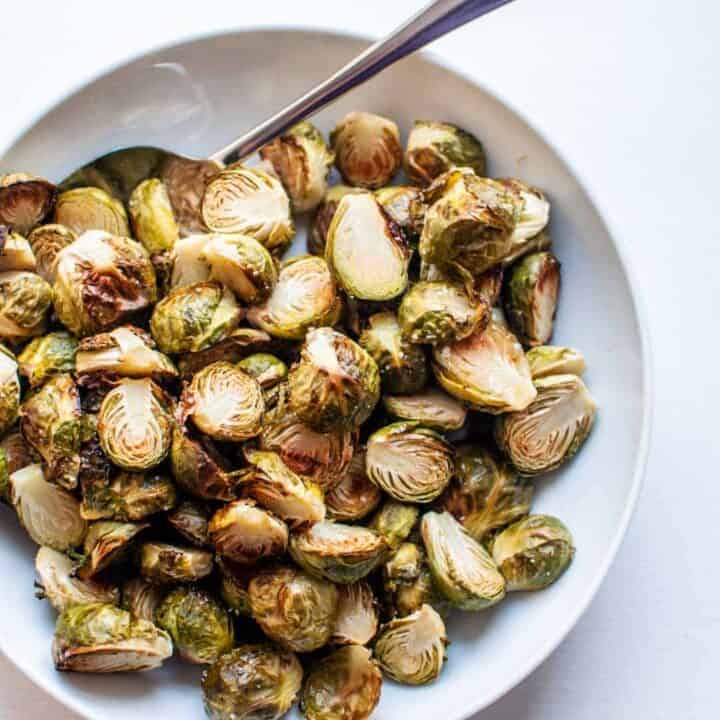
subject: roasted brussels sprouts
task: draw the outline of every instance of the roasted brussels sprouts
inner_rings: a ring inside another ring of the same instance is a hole
[[[308,233],[307,243],[308,251],[314,255],[324,256],[328,230],[340,201],[346,194],[366,192],[362,189],[343,185],[337,185],[328,189],[322,202],[317,209]]]
[[[496,419],[495,436],[499,446],[519,472],[527,477],[556,470],[577,452],[588,437],[593,425],[597,406],[582,380],[577,375],[552,375],[536,380],[537,397],[525,410],[504,415]]]
[[[486,162],[483,146],[475,136],[450,123],[425,121],[416,121],[409,135],[404,160],[405,172],[412,181],[420,185],[425,186],[447,171],[460,167],[469,167],[479,176],[484,176]]]
[[[25,235],[37,225],[41,223],[54,207],[57,196],[57,190],[54,184],[41,178],[25,173],[12,173],[0,177],[0,225],[5,225],[15,232]]]
[[[296,568],[282,565],[272,567],[262,571],[253,577],[249,585],[249,598],[252,616],[269,638],[286,648],[298,652],[309,652],[325,645],[332,635],[337,613],[339,596],[337,588],[332,583],[314,577]]]
[[[179,236],[179,232],[168,193],[164,183],[159,178],[150,178],[140,183],[133,191],[128,202],[128,208],[134,236],[147,250],[151,254],[161,253],[172,248]]]
[[[340,585],[338,610],[331,642],[336,644],[367,645],[377,633],[379,620],[376,600],[370,585],[363,580],[355,583]]]
[[[384,674],[396,681],[404,684],[417,685],[428,683],[436,679],[441,672],[445,659],[445,649],[448,643],[444,622],[440,616],[431,606],[426,604],[414,613],[401,618],[395,618],[382,627],[375,644],[375,655]]]
[[[388,545],[392,550],[396,550],[410,535],[419,517],[420,509],[414,505],[404,503],[388,498],[373,517],[369,526],[382,535]]]
[[[74,337],[66,332],[53,332],[35,339],[28,344],[18,358],[20,373],[27,378],[31,388],[39,387],[49,378],[54,375],[73,372],[75,368],[75,354],[78,343]]]
[[[365,467],[365,454],[363,450],[354,455],[348,468],[334,487],[327,492],[325,499],[329,517],[334,520],[345,521],[362,519],[375,509],[382,499],[382,491],[368,478]]]
[[[232,649],[234,641],[233,625],[229,614],[221,604],[205,591],[194,587],[182,586],[171,591],[164,599],[156,610],[155,619],[157,625],[169,634],[178,653],[183,660],[193,664],[212,664],[222,655]]]
[[[99,521],[91,524],[85,537],[83,546],[84,554],[84,559],[77,571],[77,575],[84,580],[92,578],[111,565],[125,560],[129,554],[137,536],[147,528],[148,524],[113,522],[115,521]]]
[[[16,343],[41,334],[45,331],[47,313],[52,303],[53,291],[49,284],[35,273],[20,271],[0,272],[0,342]]]
[[[410,582],[416,579],[420,574],[425,560],[423,552],[419,546],[413,542],[403,542],[393,553],[383,565],[383,578],[385,585]]]
[[[373,433],[367,442],[366,467],[369,478],[393,498],[401,502],[428,503],[440,495],[447,485],[453,472],[453,449],[440,434],[415,422],[398,422],[385,427]]]
[[[223,600],[230,611],[239,616],[250,617],[251,613],[249,599],[249,582],[257,571],[255,567],[251,566],[236,565],[219,556],[217,562],[221,576],[220,593]]]
[[[110,604],[93,603],[69,607],[58,617],[53,644],[53,661],[57,670],[66,671],[99,673],[141,671],[156,668],[172,655],[172,643],[169,635],[149,621],[134,617],[128,612]]]
[[[415,421],[426,427],[444,431],[458,430],[464,426],[467,416],[467,412],[464,405],[437,388],[429,388],[421,392],[410,395],[384,395],[382,401],[385,408],[391,415],[401,420]]]
[[[141,575],[147,579],[155,582],[168,584],[179,583],[195,582],[209,575],[213,568],[213,556],[211,552],[193,548],[189,548],[158,542],[146,542],[141,545],[138,555],[138,562]]]
[[[483,546],[471,537],[452,515],[446,512],[441,513],[429,512],[422,517],[421,530],[431,572],[439,588],[453,606],[463,610],[479,610],[493,605],[502,600],[505,594],[505,582],[493,560]]]
[[[9,500],[9,476],[19,470],[37,462],[35,454],[19,431],[12,431],[0,439],[0,500]]]
[[[533,380],[544,378],[551,375],[564,374],[582,375],[586,366],[584,357],[580,352],[572,348],[557,346],[544,345],[532,348],[527,353],[527,358]]]
[[[552,335],[560,284],[560,264],[550,252],[540,252],[526,256],[512,267],[504,292],[504,310],[510,326],[524,345],[533,347],[546,344]]]
[[[508,591],[522,591],[543,589],[557,580],[568,567],[573,558],[575,550],[570,532],[558,519],[545,515],[531,515],[505,529],[494,538],[492,545],[493,558],[505,578]]]
[[[284,362],[275,356],[268,353],[255,353],[242,360],[237,364],[238,368],[255,379],[263,390],[272,388],[287,377],[288,368]]]
[[[355,299],[371,301],[383,301],[397,297],[405,290],[408,281],[409,249],[401,230],[382,209],[375,197],[371,193],[346,194],[340,201],[328,230],[325,251],[325,257],[340,285]]]
[[[168,591],[167,586],[157,584],[140,577],[135,577],[123,583],[122,589],[121,606],[128,611],[135,617],[150,621],[155,623],[155,614]]]
[[[21,395],[21,387],[18,372],[18,363],[15,357],[10,351],[0,344],[0,435],[4,434],[15,422],[19,414]]]
[[[137,521],[157,513],[171,510],[177,504],[177,493],[174,485],[169,478],[161,474],[150,474],[121,472],[113,480],[106,483],[94,482],[83,488],[83,498],[80,512],[86,520],[110,519],[120,521]]]
[[[28,241],[32,249],[36,264],[36,272],[47,282],[51,284],[55,282],[56,268],[56,259],[61,250],[71,244],[77,239],[77,235],[71,230],[63,225],[53,224],[38,226],[28,235]]]
[[[351,185],[374,189],[386,185],[400,168],[402,161],[402,149],[397,125],[393,121],[378,115],[366,112],[351,112],[335,127],[330,136],[331,145],[335,155],[335,164],[345,180]]]
[[[368,649],[357,645],[338,648],[323,658],[313,666],[304,683],[300,704],[302,714],[309,720],[363,720],[369,717],[379,702],[382,682],[382,676]]]
[[[102,231],[111,235],[126,238],[130,238],[130,231],[127,214],[122,203],[100,188],[94,187],[80,187],[63,192],[59,195],[55,209],[54,222],[63,225],[79,235],[91,230]]]
[[[170,290],[174,290],[210,280],[211,269],[204,253],[206,246],[215,235],[209,234],[194,234],[178,239],[175,243],[172,250],[167,253],[172,267],[170,273],[169,286]]]
[[[27,239],[18,233],[8,233],[5,226],[0,225],[0,272],[11,271],[36,271],[36,261],[30,245]]]
[[[505,328],[491,321],[485,330],[453,344],[436,347],[433,352],[433,370],[440,385],[449,393],[459,399],[469,403],[474,409],[494,414],[525,409],[534,399],[537,393],[533,385],[527,360],[517,338]]]
[[[240,646],[225,654],[203,674],[202,684],[204,707],[209,720],[279,720],[291,707],[300,691],[303,673],[301,664],[294,653],[276,648],[269,644],[246,645]]]
[[[543,232],[549,221],[550,205],[542,191],[516,179],[500,179],[499,182],[518,199],[521,209],[513,234],[511,250],[504,260],[504,264],[508,264],[527,253],[545,249],[550,245],[550,238]]]
[[[194,500],[184,500],[167,515],[167,521],[182,537],[193,545],[199,547],[204,547],[210,545],[209,525],[211,514],[205,504]]]
[[[388,186],[375,191],[375,197],[387,215],[398,225],[408,238],[415,238],[415,229],[411,209],[413,203],[418,201],[420,193],[418,188],[410,186]]]

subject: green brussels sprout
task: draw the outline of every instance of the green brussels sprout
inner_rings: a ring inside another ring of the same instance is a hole
[[[217,561],[221,576],[220,587],[220,593],[223,600],[230,611],[239,616],[247,617],[251,616],[249,596],[249,583],[257,570],[251,566],[236,566],[220,556]]]
[[[59,331],[46,334],[31,341],[24,349],[18,358],[20,373],[27,378],[31,388],[39,387],[47,380],[54,375],[73,372],[75,368],[75,354],[78,343],[74,337],[66,332]]]
[[[453,472],[453,450],[449,443],[438,433],[415,422],[397,422],[380,429],[371,435],[367,443],[366,467],[369,478],[393,498],[401,502],[428,503],[440,495],[447,485]]]
[[[71,607],[91,603],[105,603],[113,605],[119,604],[120,594],[118,588],[111,584],[94,580],[82,580],[74,574],[79,565],[65,554],[48,547],[40,547],[36,555],[35,564],[37,579],[36,584],[36,597],[47,600],[56,611],[62,612]]]
[[[592,429],[597,408],[595,403],[582,380],[577,375],[553,375],[536,380],[537,397],[525,410],[504,415],[496,419],[495,436],[499,446],[520,474],[527,476],[533,476],[555,470],[577,453]]]
[[[550,252],[540,252],[526,256],[512,267],[504,292],[504,308],[509,325],[524,345],[532,347],[547,344],[552,335],[560,284],[560,264]]]
[[[545,515],[532,515],[515,523],[504,530],[495,537],[492,544],[493,558],[505,579],[508,591],[523,591],[543,589],[556,581],[568,567],[573,558],[575,550],[571,534],[562,522],[556,518]]]
[[[69,607],[57,619],[52,651],[55,668],[62,671],[102,673],[150,670],[159,666],[172,655],[173,648],[169,635],[149,621],[134,617],[128,612],[113,605],[101,603],[92,603]]]
[[[309,720],[362,720],[369,717],[379,702],[382,682],[382,676],[368,649],[357,645],[349,645],[335,650],[317,662],[311,669],[304,683],[300,703],[301,713]]]
[[[91,483],[83,488],[83,497],[81,507],[81,514],[87,520],[110,519],[120,521],[138,521],[157,513],[171,510],[177,503],[177,492],[173,483],[169,478],[161,474],[151,474],[120,472],[112,481]]]
[[[421,531],[429,565],[434,579],[439,588],[452,605],[463,610],[479,610],[498,603],[505,596],[505,581],[489,554],[481,544],[472,538],[450,513],[427,512],[423,517],[421,523]]]
[[[215,235],[202,233],[180,238],[175,242],[172,251],[168,252],[172,267],[170,274],[169,289],[174,290],[209,281],[211,273],[210,266],[204,254],[205,247]]]
[[[166,586],[157,584],[140,577],[135,577],[124,582],[122,588],[121,606],[131,613],[133,617],[140,618],[151,622],[155,622],[155,614],[168,591]]]
[[[0,342],[16,343],[41,334],[45,331],[47,314],[52,302],[53,293],[51,286],[35,273],[20,271],[0,272]]]
[[[281,555],[286,551],[288,543],[288,529],[285,523],[261,508],[257,507],[253,500],[238,500],[223,506],[215,512],[209,524],[209,538],[218,554],[240,564],[253,564],[264,558]]]
[[[300,533],[293,534],[290,539],[289,552],[295,561],[313,575],[341,584],[354,583],[368,575],[382,560],[388,548],[383,536],[373,530],[361,526],[347,525],[331,521],[322,521]]]
[[[65,490],[45,480],[42,468],[38,463],[17,470],[9,476],[9,497],[21,524],[35,543],[62,552],[75,548],[81,544],[86,533],[87,525],[80,513],[80,504],[75,497]]]
[[[77,235],[71,230],[63,225],[53,224],[38,226],[28,236],[28,241],[31,247],[36,264],[36,271],[48,284],[53,284],[55,280],[56,259],[61,250],[71,244],[77,239]]]
[[[330,142],[335,155],[335,164],[345,180],[350,185],[373,189],[387,185],[400,168],[402,163],[402,151],[398,127],[393,121],[378,115],[366,112],[351,112],[338,123],[330,135]]]
[[[268,353],[255,353],[243,359],[237,364],[238,368],[255,379],[263,390],[269,389],[286,379],[288,370],[287,365],[281,360],[275,356]]]
[[[416,121],[409,135],[404,160],[405,172],[412,181],[422,186],[428,185],[443,173],[458,167],[470,167],[479,177],[485,174],[486,160],[483,146],[474,135],[450,123],[426,121]]]
[[[452,343],[484,330],[490,320],[490,308],[482,298],[471,299],[462,288],[449,283],[420,281],[412,286],[403,298],[398,311],[398,318],[403,336],[410,342],[434,345]]]
[[[401,229],[410,239],[416,235],[411,210],[412,204],[419,199],[420,192],[418,188],[410,186],[389,186],[375,190],[375,197],[385,212]]]
[[[401,420],[415,421],[426,427],[443,431],[452,431],[461,429],[464,425],[467,417],[467,411],[464,405],[437,388],[429,388],[420,392],[410,395],[384,395],[382,401],[385,408],[391,415]]]
[[[133,240],[96,230],[87,232],[59,252],[56,259],[53,292],[54,308],[59,319],[70,331],[79,336],[86,336],[101,332],[121,323],[133,315],[150,307],[158,299],[155,272],[147,252],[141,244]]]
[[[434,348],[432,365],[438,383],[451,395],[470,404],[473,409],[494,414],[525,409],[535,398],[537,393],[533,385],[527,360],[520,344],[512,333],[492,320],[484,332],[475,334],[459,342]]]
[[[179,232],[168,193],[163,181],[157,178],[150,178],[139,183],[131,194],[128,201],[128,208],[134,236],[147,250],[151,254],[161,253],[172,248],[179,237]]]
[[[0,176],[0,225],[5,225],[15,232],[25,235],[43,220],[52,210],[55,205],[57,197],[57,190],[54,184],[42,178],[25,173],[12,173]]]
[[[332,635],[337,613],[339,594],[334,584],[307,574],[299,569],[279,564],[262,571],[253,577],[249,584],[249,599],[252,616],[267,636],[285,648],[298,652],[309,652],[324,646]]]
[[[261,242],[269,249],[285,248],[293,237],[295,230],[291,216],[289,199],[280,181],[276,176],[256,167],[246,167],[240,164],[234,164],[221,171],[207,184],[202,202],[202,217],[209,230],[222,233],[239,233],[249,235]]]
[[[363,580],[355,583],[338,586],[339,595],[338,610],[331,642],[335,644],[346,645],[367,645],[377,633],[379,622],[377,604],[374,594],[369,584]]]
[[[261,505],[283,520],[293,529],[323,521],[325,515],[325,508],[321,489],[313,483],[305,482],[287,467],[277,453],[260,451],[250,451],[246,453],[248,462],[253,466],[249,471],[244,483],[246,493]]]
[[[197,547],[204,547],[210,545],[209,524],[211,515],[209,510],[204,504],[194,500],[184,500],[167,515],[167,521],[185,540]]]
[[[408,283],[408,271],[410,252],[402,231],[389,217],[371,193],[346,194],[340,201],[328,230],[325,251],[325,258],[340,285],[352,296],[360,300],[381,301],[392,299],[403,293]]]
[[[4,434],[15,422],[19,414],[21,395],[21,387],[18,372],[18,363],[14,355],[0,343],[0,435]]]
[[[91,579],[111,565],[125,560],[134,544],[136,537],[147,528],[149,524],[129,523],[124,523],[112,521],[100,521],[90,524],[83,543],[84,559],[77,571],[77,576],[84,580]]]
[[[504,186],[509,192],[515,196],[521,207],[520,213],[512,237],[512,245],[509,253],[504,260],[504,264],[508,264],[525,254],[546,248],[540,246],[546,243],[549,247],[550,239],[543,232],[549,222],[550,204],[542,191],[516,179],[501,179],[497,181]]]
[[[131,326],[122,326],[111,331],[82,339],[77,347],[74,361],[75,369],[78,375],[106,372],[125,377],[144,378],[151,377],[160,381],[177,377],[178,373],[170,359],[155,349],[155,342],[149,334],[138,328]]]
[[[79,235],[91,230],[100,231],[125,238],[129,238],[131,234],[127,215],[123,204],[102,189],[95,187],[78,187],[61,193],[58,197],[54,215],[54,222],[63,225]]]
[[[194,664],[212,664],[222,655],[231,650],[234,644],[234,635],[232,622],[228,613],[221,604],[205,591],[193,587],[183,586],[173,590],[167,595],[156,610],[155,619],[157,625],[169,634],[179,655],[184,661]]]
[[[327,233],[340,200],[347,194],[366,192],[364,190],[344,185],[337,185],[328,189],[322,202],[317,209],[310,227],[307,240],[308,251],[312,254],[324,257],[327,237]]]
[[[440,616],[431,606],[426,604],[414,613],[401,618],[395,618],[381,628],[380,633],[375,643],[374,652],[383,673],[397,682],[412,685],[426,684],[436,679],[441,672],[445,659],[445,649],[448,643],[444,622]]]
[[[475,540],[482,542],[492,531],[506,526],[524,517],[529,513],[533,496],[533,486],[517,476],[511,467],[489,450],[479,445],[468,445],[458,448],[456,456],[455,475],[439,502],[439,506],[452,514]]]
[[[9,477],[15,472],[37,462],[36,456],[19,431],[12,431],[0,439],[0,500],[10,502],[9,493]]]
[[[291,707],[300,691],[303,673],[301,664],[294,653],[276,648],[269,644],[247,644],[240,646],[225,654],[204,673],[202,679],[203,700],[206,713],[210,720],[279,720]]]
[[[210,282],[196,284],[175,290],[158,302],[154,309],[150,322],[151,333],[161,351],[168,354],[176,354],[204,350],[227,337],[236,328],[242,317],[242,311],[231,292],[221,284]]]
[[[392,550],[396,550],[410,535],[419,517],[420,509],[414,505],[403,503],[388,497],[371,521],[369,527],[382,535],[388,545]]]
[[[292,340],[302,340],[310,328],[336,324],[342,308],[335,282],[325,260],[311,255],[293,257],[280,265],[277,283],[269,297],[262,304],[251,307],[246,318],[254,326],[262,329],[274,337]]]
[[[326,192],[328,175],[335,157],[329,149],[321,133],[309,122],[303,121],[262,148],[258,151],[262,159],[271,163],[287,192],[290,198],[293,208],[297,212],[304,212],[312,210],[320,204]]]
[[[23,236],[17,233],[12,232],[8,232],[6,226],[0,226],[0,272],[11,271],[36,271],[36,261],[28,240]]]
[[[97,430],[101,448],[112,462],[125,470],[146,470],[159,464],[169,452],[172,438],[173,420],[170,409],[171,401],[161,388],[148,378],[138,379],[123,378],[105,397],[99,410]]]
[[[365,451],[360,451],[354,455],[347,469],[337,484],[326,493],[325,501],[329,517],[334,520],[345,521],[352,521],[362,519],[375,509],[383,498],[382,491],[368,478],[365,467]]]
[[[140,572],[143,577],[154,582],[168,584],[194,582],[198,581],[210,574],[213,568],[213,556],[211,552],[194,548],[187,548],[160,542],[145,542],[139,547],[138,560]]]
[[[531,348],[526,354],[533,380],[537,380],[552,375],[563,374],[582,375],[586,366],[585,359],[579,351],[572,348],[557,346],[544,345]]]
[[[181,419],[190,418],[200,431],[218,440],[238,442],[254,437],[260,433],[263,414],[265,407],[261,388],[257,381],[231,363],[217,362],[208,366],[193,376],[192,381],[185,387],[180,401]]]
[[[397,317],[391,312],[382,312],[371,315],[366,328],[360,337],[359,343],[374,359],[379,369],[383,391],[400,394],[410,394],[422,390],[427,380],[427,365],[424,349],[403,337]]]
[[[364,349],[344,335],[329,328],[320,328],[308,332],[299,360],[291,369],[288,376],[290,409],[303,421],[320,430],[351,430],[360,426],[370,416],[380,397],[380,375],[375,361]]]

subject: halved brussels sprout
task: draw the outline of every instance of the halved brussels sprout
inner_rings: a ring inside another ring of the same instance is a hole
[[[308,332],[299,361],[291,369],[288,377],[290,409],[303,421],[320,430],[351,430],[358,427],[369,417],[378,401],[380,393],[380,377],[376,363],[366,351],[346,336],[329,328],[320,328]]]
[[[273,387],[286,378],[288,370],[287,365],[277,357],[268,353],[255,353],[240,361],[237,365],[238,368],[252,377],[257,381],[262,389],[266,390]]]
[[[47,313],[52,303],[53,291],[49,284],[35,273],[22,271],[9,271],[0,273],[0,341],[14,343],[42,334],[46,326]]]
[[[129,470],[145,470],[160,464],[170,450],[173,426],[173,420],[170,410],[171,399],[150,379],[132,379],[124,378],[105,397],[99,410],[97,431],[101,446],[106,455],[119,467]]]
[[[422,348],[403,338],[397,317],[391,311],[372,314],[368,320],[368,325],[360,337],[359,343],[376,361],[380,374],[382,387],[385,392],[407,394],[421,391],[427,380],[427,364],[425,354]]]
[[[324,259],[315,256],[307,255],[292,258],[284,262],[280,267],[277,284],[265,302],[249,309],[247,319],[251,324],[264,330],[274,337],[295,340],[302,340],[309,328],[335,324],[340,316],[341,305],[334,279]]]
[[[364,581],[339,586],[339,599],[338,610],[331,642],[336,644],[349,645],[367,645],[377,633],[379,623],[377,603],[370,585]]]
[[[297,652],[309,652],[325,645],[332,635],[338,607],[339,593],[335,585],[307,574],[300,569],[283,565],[277,565],[262,571],[253,577],[249,584],[249,598],[252,616],[268,637],[284,647]]]
[[[19,413],[21,396],[21,388],[18,370],[18,363],[14,355],[0,343],[0,437],[15,423]]]
[[[388,300],[399,296],[407,287],[410,252],[402,231],[389,217],[371,193],[346,194],[339,203],[328,231],[325,252],[325,258],[332,269],[340,285],[352,296],[361,300],[376,301]]]
[[[493,558],[505,578],[508,591],[522,591],[543,589],[556,581],[568,567],[573,558],[575,550],[571,534],[562,522],[556,518],[545,515],[531,515],[505,529],[494,538],[492,545]]]
[[[458,167],[470,167],[479,176],[484,176],[486,161],[483,146],[474,135],[450,123],[425,121],[416,121],[409,135],[404,160],[405,172],[412,181],[420,185],[428,185],[443,173]]]
[[[448,643],[444,622],[440,616],[431,606],[426,604],[414,613],[401,618],[395,618],[382,627],[374,648],[376,657],[384,674],[396,681],[404,684],[419,685],[431,682],[439,676],[445,660],[445,649]]]
[[[204,707],[209,720],[279,720],[291,707],[300,691],[303,673],[301,664],[293,652],[278,649],[270,644],[248,644],[240,646],[225,654],[202,675],[202,686]]]
[[[382,499],[382,492],[367,476],[365,466],[365,451],[360,451],[354,455],[347,469],[339,481],[326,495],[325,500],[329,517],[335,520],[349,521],[362,519],[375,509]]]
[[[80,504],[75,497],[65,490],[46,481],[41,466],[35,463],[18,470],[9,476],[9,496],[21,524],[34,542],[39,545],[63,552],[75,548],[81,544],[86,533],[87,525],[80,513]]]
[[[476,541],[482,542],[491,531],[504,527],[529,514],[533,495],[533,486],[517,476],[511,467],[489,450],[479,445],[467,445],[457,449],[455,475],[440,501],[440,507],[453,515]]]
[[[155,254],[163,252],[172,248],[179,237],[179,232],[168,193],[164,183],[159,178],[150,178],[141,182],[133,191],[128,200],[128,208],[135,239],[142,243],[150,254]]]
[[[71,244],[77,239],[77,235],[67,227],[57,224],[50,224],[37,227],[29,234],[28,238],[36,263],[36,272],[46,281],[51,284],[55,282],[56,268],[56,259],[61,250]]]
[[[365,527],[343,524],[331,521],[323,521],[314,525],[301,533],[294,534],[290,540],[289,551],[294,560],[312,574],[340,584],[354,583],[368,575],[382,560],[388,548],[382,535]]]
[[[420,512],[419,508],[413,505],[404,503],[388,498],[371,520],[369,527],[381,534],[390,548],[395,551],[410,535],[418,519]]]
[[[291,216],[289,199],[279,179],[275,176],[256,167],[246,167],[240,164],[234,164],[221,171],[207,185],[202,202],[202,214],[204,222],[212,231],[224,233],[239,233],[249,235],[260,241],[269,249],[282,248],[289,243],[295,232]]]
[[[313,666],[304,683],[300,704],[302,714],[309,720],[361,720],[369,718],[379,701],[381,692],[382,676],[377,664],[372,658],[371,651],[356,644],[338,649],[323,658]]]
[[[167,521],[182,537],[193,545],[199,547],[204,547],[210,545],[209,525],[211,514],[205,504],[192,500],[186,500],[182,502],[167,515]]]
[[[224,506],[216,511],[209,524],[210,539],[216,550],[220,555],[240,564],[252,564],[264,558],[284,554],[288,543],[288,529],[285,523],[261,508],[257,507],[252,500],[238,500]]]
[[[234,633],[231,618],[223,606],[206,592],[198,588],[183,586],[172,590],[164,599],[157,609],[155,616],[156,624],[170,635],[175,648],[182,659],[193,664],[212,664],[222,655],[232,649],[234,642]]]
[[[174,290],[210,280],[210,267],[204,255],[205,247],[214,236],[210,234],[194,234],[178,239],[175,243],[172,250],[168,254],[171,259],[172,267],[169,284],[170,290]]]
[[[551,375],[564,374],[582,375],[586,367],[585,359],[579,351],[568,347],[544,345],[532,348],[526,354],[533,380],[544,378]]]
[[[527,477],[549,472],[558,468],[578,451],[588,436],[593,425],[597,407],[582,380],[577,375],[553,375],[536,380],[537,397],[525,410],[501,416],[496,419],[495,436],[499,446],[519,472]]]
[[[327,188],[327,178],[335,156],[328,148],[322,135],[311,122],[303,121],[262,148],[259,153],[263,160],[269,161],[280,178],[291,200],[293,208],[296,212],[304,212],[314,209],[322,200]]]
[[[129,238],[131,234],[127,214],[122,203],[103,190],[96,187],[80,187],[63,192],[59,195],[55,209],[54,222],[63,225],[79,235],[91,230],[103,231],[112,235]]]
[[[217,557],[217,562],[221,577],[220,588],[221,597],[230,611],[239,616],[250,617],[251,613],[249,599],[249,582],[258,570],[252,566],[236,565],[221,557]]]
[[[367,442],[366,467],[369,478],[393,498],[401,502],[428,503],[440,495],[447,485],[453,472],[453,450],[449,443],[438,433],[415,422],[398,422],[385,427],[372,434]]]
[[[131,239],[96,230],[86,232],[58,253],[55,268],[56,272],[53,289],[55,310],[61,322],[74,334],[85,336],[104,331],[124,321],[134,314],[146,309],[157,300],[157,292],[155,272],[146,250],[141,244]]]
[[[411,238],[415,236],[415,228],[411,210],[412,204],[418,200],[420,193],[418,188],[410,186],[388,186],[375,191],[375,196],[385,212],[405,233],[407,237]]]
[[[20,373],[27,378],[31,388],[39,387],[47,380],[54,375],[73,372],[75,368],[75,354],[78,343],[74,337],[66,332],[59,331],[46,334],[31,341],[25,348],[18,358]]]
[[[393,121],[378,115],[366,112],[351,112],[343,118],[330,135],[331,146],[335,154],[335,164],[345,180],[351,185],[374,189],[386,185],[400,168],[402,161],[402,151],[398,127]]]
[[[499,182],[516,197],[520,204],[521,208],[515,229],[512,236],[512,246],[509,254],[503,261],[507,264],[527,253],[542,249],[541,244],[546,243],[549,247],[550,241],[549,237],[539,238],[549,222],[550,204],[542,191],[516,179],[500,179]]]
[[[308,251],[314,255],[324,256],[327,237],[327,233],[340,200],[347,194],[366,192],[362,189],[343,185],[337,185],[328,189],[322,202],[315,213],[308,235],[307,241]]]
[[[106,483],[94,482],[83,488],[83,498],[80,512],[86,520],[110,519],[120,521],[137,521],[157,513],[171,510],[177,503],[177,493],[174,485],[169,478],[161,474],[150,474],[121,472],[113,480]]]
[[[0,272],[11,271],[36,271],[36,261],[30,245],[27,239],[18,233],[8,232],[6,226],[0,225]]]
[[[325,518],[325,508],[321,489],[313,483],[306,483],[286,466],[278,454],[272,452],[250,451],[246,453],[248,462],[253,466],[244,481],[245,491],[262,506],[266,508],[282,519],[293,529],[319,522]]]
[[[560,264],[550,251],[527,255],[512,267],[504,292],[504,309],[510,326],[524,345],[537,346],[546,344],[552,335],[560,284]]]
[[[194,548],[188,548],[161,542],[146,542],[141,545],[138,556],[139,569],[142,576],[151,581],[166,584],[196,582],[209,575],[213,568],[213,556],[211,552]]]
[[[128,611],[135,617],[154,622],[157,610],[168,591],[166,586],[157,584],[140,577],[135,577],[123,583],[122,590],[121,606]]]
[[[433,351],[433,370],[440,385],[449,393],[459,399],[469,403],[473,409],[494,414],[525,409],[534,399],[537,393],[533,385],[527,360],[520,344],[515,336],[505,328],[491,320],[484,332],[476,334],[453,344],[436,347]]]
[[[58,617],[53,644],[53,661],[57,670],[66,671],[99,673],[141,671],[156,668],[172,655],[172,643],[169,635],[149,621],[134,617],[128,612],[112,605],[100,603],[92,603],[68,608]]]
[[[422,518],[421,531],[431,572],[441,591],[454,607],[464,610],[479,610],[493,605],[502,600],[505,594],[505,581],[489,554],[481,544],[472,538],[450,513],[427,512]]]
[[[0,224],[7,226],[17,233],[27,234],[32,228],[41,223],[54,207],[57,196],[57,190],[54,184],[44,179],[25,173],[11,173],[0,177]]]
[[[185,387],[180,401],[181,419],[190,418],[200,431],[218,440],[238,442],[254,437],[260,433],[263,414],[265,407],[261,388],[257,381],[231,363],[217,362],[208,366],[193,376],[192,381]]]
[[[134,544],[136,538],[143,530],[147,529],[148,524],[113,522],[115,521],[99,521],[91,524],[85,537],[83,546],[84,554],[84,559],[77,571],[77,576],[84,580],[92,578],[111,565],[125,560]]]
[[[410,395],[384,395],[382,401],[386,410],[395,417],[401,420],[415,421],[426,427],[444,431],[451,431],[458,430],[464,426],[467,415],[467,411],[464,405],[437,388],[429,388],[421,392]]]
[[[227,337],[237,326],[242,318],[242,310],[238,305],[232,292],[219,283],[203,282],[175,290],[156,304],[150,322],[151,333],[161,351],[170,354],[176,354],[204,350]]]

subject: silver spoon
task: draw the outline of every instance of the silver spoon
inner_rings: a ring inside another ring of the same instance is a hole
[[[300,121],[311,116],[342,95],[375,75],[398,60],[453,30],[505,4],[511,0],[436,0],[385,38],[373,45],[326,80],[250,131],[217,151],[207,159],[189,158],[161,148],[139,146],[115,150],[96,159],[73,173],[60,184],[62,189],[87,185],[100,186],[124,201],[137,184],[148,177],[162,177],[166,180],[174,208],[182,216],[187,218],[197,210],[206,181],[223,166],[247,157],[264,145]]]

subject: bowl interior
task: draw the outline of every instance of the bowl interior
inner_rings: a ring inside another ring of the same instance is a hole
[[[417,690],[386,683],[376,717],[388,720],[464,717],[485,706],[516,684],[554,649],[585,608],[606,571],[625,528],[637,489],[644,451],[646,398],[643,345],[637,312],[623,264],[612,238],[585,191],[553,149],[513,111],[483,90],[424,56],[409,58],[335,104],[315,119],[326,133],[343,114],[354,109],[370,110],[396,119],[405,136],[415,118],[444,119],[475,132],[486,145],[492,176],[518,176],[546,190],[552,201],[552,233],[555,250],[563,266],[563,288],[554,341],[582,349],[589,361],[587,381],[601,408],[595,430],[580,456],[555,476],[539,481],[535,510],[560,516],[573,531],[578,551],[570,572],[546,592],[510,597],[489,612],[456,614],[449,622],[449,661],[438,683]],[[6,152],[0,163],[4,169],[22,169],[58,180],[88,160],[115,147],[152,143],[203,157],[307,89],[360,50],[366,43],[340,35],[300,31],[258,31],[205,38],[149,54],[96,80],[45,115]],[[202,717],[198,670],[173,661],[160,671],[132,676],[85,676],[55,673],[49,656],[54,614],[47,604],[33,600],[33,547],[7,510],[3,510],[0,526],[4,549],[0,556],[0,576],[12,580],[4,585],[4,612],[0,613],[0,644],[5,653],[41,686],[87,717],[108,720],[158,716],[186,720]]]

